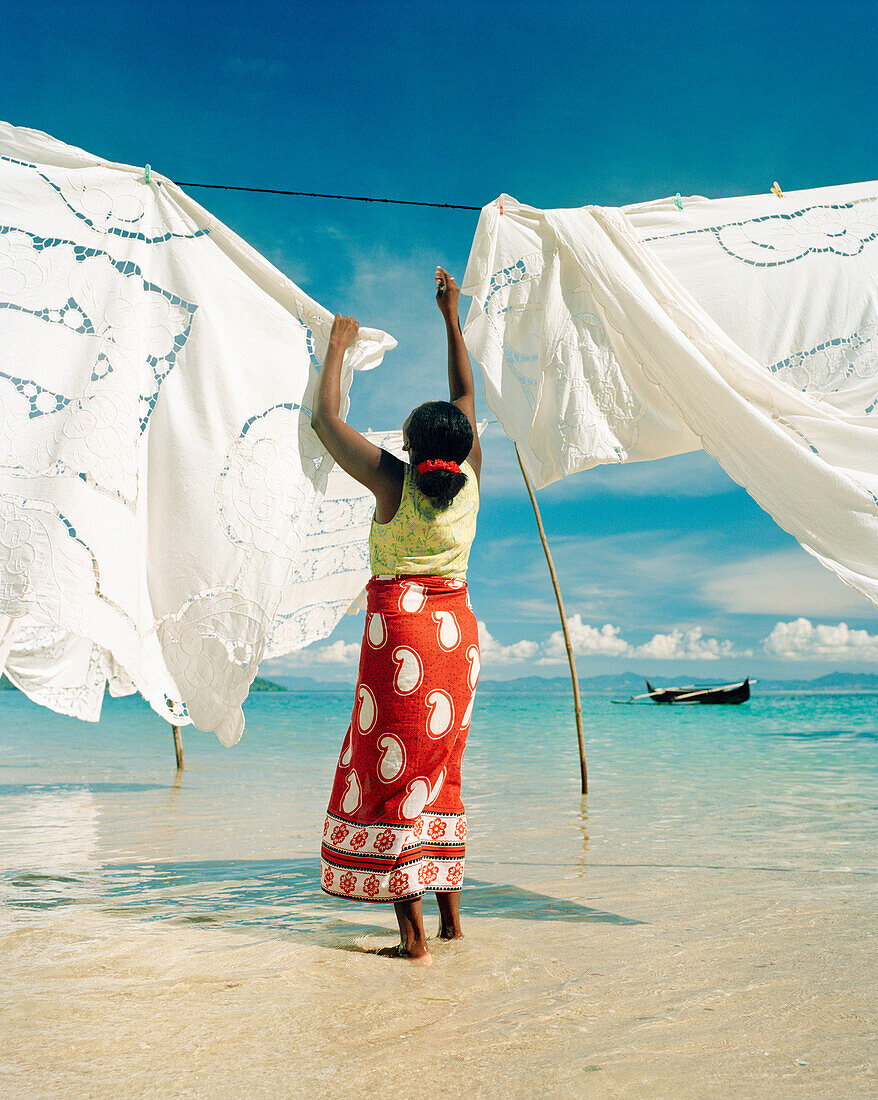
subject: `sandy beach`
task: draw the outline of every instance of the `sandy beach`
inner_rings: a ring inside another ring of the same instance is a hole
[[[435,1095],[522,1096],[871,1096],[876,1083],[869,1069],[876,994],[863,955],[863,924],[875,911],[846,902],[844,881],[824,882],[819,900],[803,875],[775,900],[756,874],[707,874],[711,890],[691,888],[699,869],[682,869],[632,891],[629,872],[603,875],[602,912],[583,907],[575,882],[555,897],[582,911],[576,921],[469,918],[466,943],[437,946],[430,971],[389,963],[366,952],[387,943],[387,915],[339,920],[326,932],[332,946],[271,935],[245,934],[81,916],[4,930],[3,1063],[6,1095],[405,1096],[416,1086]]]
[[[464,902],[467,939],[434,946],[435,965],[427,970],[379,958],[372,952],[392,941],[392,909],[337,904],[319,893],[312,831],[330,769],[334,702],[311,702],[299,712],[295,741],[287,731],[283,700],[259,700],[237,758],[190,732],[191,764],[179,788],[168,782],[165,740],[152,737],[135,769],[136,727],[150,718],[130,702],[113,704],[100,725],[108,744],[100,767],[76,765],[63,721],[25,748],[23,730],[34,709],[16,699],[18,730],[4,749],[3,880],[0,1068],[5,1096],[405,1096],[416,1090],[439,1096],[520,1097],[865,1097],[875,1095],[874,1038],[876,1000],[868,939],[876,917],[875,775],[866,767],[876,731],[873,699],[757,700],[747,716],[631,713],[608,731],[606,700],[586,701],[593,769],[591,794],[580,803],[562,696],[536,705],[500,699],[486,702],[467,759],[472,834]],[[548,720],[559,727],[541,743],[535,732]],[[59,784],[58,772],[78,769],[75,783]],[[319,772],[295,788],[294,770]],[[747,784],[731,782],[746,758]],[[113,723],[129,732],[111,745]],[[777,733],[782,718],[798,737]],[[545,782],[532,781],[541,759]]]

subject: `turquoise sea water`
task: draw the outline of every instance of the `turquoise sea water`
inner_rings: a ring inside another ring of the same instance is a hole
[[[462,911],[466,940],[432,946],[434,965],[426,970],[375,956],[396,937],[392,907],[338,901],[319,891],[319,847],[325,806],[352,699],[348,691],[333,694],[254,694],[246,705],[247,729],[239,745],[225,750],[213,736],[184,728],[185,772],[177,776],[170,728],[136,699],[109,700],[97,726],[57,717],[12,692],[0,693],[0,1091],[9,1096],[401,1097],[417,1088],[436,1097],[771,1097],[873,1097],[876,1090],[874,953],[869,946],[878,917],[878,697],[871,695],[758,695],[742,707],[613,706],[605,695],[583,699],[590,791],[582,800],[571,703],[567,695],[480,694],[462,772],[469,829]]]
[[[570,701],[564,694],[501,696],[486,692],[479,699],[465,758],[463,787],[470,827],[464,908],[480,913],[552,912],[551,900],[533,897],[529,884],[550,877],[572,875],[603,853],[633,867],[691,861],[693,838],[703,865],[860,874],[878,870],[878,696],[795,694],[758,696],[739,707],[614,707],[605,696],[587,696],[583,707],[591,792],[582,805]],[[331,936],[332,920],[345,906],[318,891],[318,853],[323,814],[350,703],[350,694],[253,694],[246,706],[247,729],[240,744],[227,750],[212,736],[184,727],[185,772],[176,777],[170,728],[136,699],[108,700],[99,725],[64,719],[8,691],[0,696],[0,862],[5,904],[20,908],[80,905],[168,920],[275,925]]]

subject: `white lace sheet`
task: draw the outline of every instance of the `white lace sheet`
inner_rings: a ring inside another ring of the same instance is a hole
[[[27,615],[18,618],[0,617],[0,666],[13,684],[33,701],[57,712],[87,721],[98,721],[107,685],[113,696],[132,694],[137,690],[121,669],[115,666],[110,655],[90,640],[73,634],[56,626],[42,624]],[[189,722],[180,709],[178,715],[166,714],[167,719],[182,724]]]
[[[39,133],[0,123],[0,554],[0,615],[30,618],[91,642],[112,657],[111,675],[128,679],[163,717],[187,713],[193,723],[232,745],[243,732],[242,702],[271,641],[273,654],[317,638],[328,620],[309,611],[326,601],[327,584],[300,562],[323,499],[332,464],[310,427],[310,400],[333,318],[236,235],[163,177],[154,174],[147,185],[142,168],[110,163]],[[374,367],[395,342],[382,331],[363,329],[347,355],[342,379],[344,409],[353,370]],[[292,631],[287,624],[300,611],[311,625]]]
[[[537,486],[602,463],[651,459],[703,448],[814,556],[872,602],[878,598],[878,183],[866,183],[798,192],[716,200],[702,198],[664,199],[629,207],[538,211],[505,195],[482,210],[462,289],[474,297],[464,330],[469,349],[483,366],[488,404],[518,448]]]
[[[313,515],[296,568],[285,593],[286,606],[280,606],[267,637],[264,659],[283,655],[329,635],[345,613],[355,613],[365,606],[362,596],[369,574],[368,536],[375,503],[373,494],[335,464],[330,472],[325,493]],[[105,690],[115,697],[131,694],[138,690],[108,652],[87,639],[25,615],[19,618],[0,617],[0,666],[14,685],[36,703],[65,715],[88,721],[99,721]],[[372,442],[398,455],[402,454],[402,432],[365,432]],[[161,711],[166,720],[183,726],[191,722],[183,707],[179,705]],[[314,586],[319,584],[319,600],[314,600]]]
[[[344,613],[360,611],[364,586],[369,576],[368,536],[375,504],[372,493],[334,464],[329,476],[326,490],[303,540],[303,548],[285,595],[288,609],[280,606],[267,638],[264,658],[283,655],[329,635]],[[88,721],[99,721],[106,688],[114,696],[133,694],[137,689],[109,653],[87,639],[25,615],[19,618],[0,617],[0,666],[15,686],[36,703],[66,715]],[[375,444],[400,455],[403,435],[398,431],[365,433]],[[161,711],[166,720],[183,726],[190,721],[181,705]],[[319,601],[314,599],[314,584],[320,584]]]

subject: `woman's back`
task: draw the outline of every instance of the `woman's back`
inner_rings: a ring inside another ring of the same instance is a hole
[[[465,579],[478,511],[481,451],[476,429],[473,373],[458,319],[459,287],[447,271],[436,268],[437,303],[447,325],[449,401],[427,401],[412,410],[403,426],[403,441],[412,466],[367,439],[340,418],[342,363],[359,327],[355,320],[337,313],[312,403],[311,427],[340,466],[373,492],[377,503],[369,540],[373,576],[366,587],[367,608],[353,712],[340,752],[321,842],[321,887],[327,894],[364,902],[393,902],[400,930],[400,945],[380,951],[428,966],[432,961],[424,930],[422,896],[434,892],[440,915],[440,939],[461,937],[459,898],[464,875],[467,822],[461,795],[461,768],[480,670],[479,634]]]
[[[465,579],[470,549],[474,538],[479,504],[478,481],[469,462],[463,462],[460,467],[468,480],[446,509],[437,511],[426,496],[417,488],[412,466],[407,466],[399,507],[393,519],[382,525],[373,517],[369,538],[370,566],[373,576],[408,575],[429,575]]]

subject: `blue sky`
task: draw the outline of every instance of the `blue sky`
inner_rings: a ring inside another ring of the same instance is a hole
[[[0,73],[2,116],[119,162],[146,163],[173,179],[371,195],[481,205],[503,191],[536,206],[616,205],[680,192],[715,197],[766,191],[776,178],[787,190],[874,179],[878,149],[874,63],[878,8],[873,2],[553,3],[288,3],[137,5],[111,0],[98,4],[41,3],[4,12],[5,41],[15,43]],[[573,625],[582,676],[629,668],[671,675],[805,677],[839,667],[872,672],[878,663],[875,609],[819,567],[702,453],[658,462],[589,471],[543,490],[539,498]],[[398,427],[414,403],[443,392],[445,335],[431,293],[436,262],[462,276],[477,217],[475,213],[193,190],[192,194],[324,304],[391,332],[400,342],[379,370],[356,379],[351,420],[357,427]],[[469,571],[473,602],[486,627],[485,675],[565,674],[558,657],[557,616],[533,521],[510,446],[494,425],[488,429],[480,531]],[[345,621],[331,641],[281,669],[349,678],[362,619]]]

